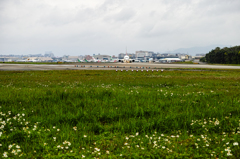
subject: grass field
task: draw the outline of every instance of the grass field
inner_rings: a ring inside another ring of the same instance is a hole
[[[0,71],[0,156],[12,158],[130,158],[240,158],[240,70],[185,71],[181,70],[158,72],[124,72],[93,70],[80,71],[72,70],[65,71]]]

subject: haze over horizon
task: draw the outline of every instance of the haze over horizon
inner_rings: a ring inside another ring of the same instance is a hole
[[[151,0],[147,1],[139,0],[100,0],[78,1],[70,0],[66,1],[62,0],[26,0],[22,1],[18,0],[0,0],[0,54],[43,54],[47,51],[52,51],[56,56],[69,55],[103,54],[112,55],[116,55],[125,51],[126,45],[128,48],[128,52],[132,53],[138,50],[143,50],[163,53],[164,52],[185,51],[190,50],[189,54],[204,53],[209,52],[201,52],[212,46],[214,47],[235,46],[240,44],[240,21],[238,20],[240,16],[240,0],[214,0],[210,1],[206,0]],[[180,48],[186,48],[185,50]]]

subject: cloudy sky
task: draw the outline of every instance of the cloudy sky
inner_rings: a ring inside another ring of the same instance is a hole
[[[129,52],[134,52],[138,50],[144,50],[158,52],[171,52],[177,49],[181,48],[202,47],[218,45],[233,46],[240,45],[240,0],[141,0],[59,0],[0,0],[0,54],[43,54],[47,51],[52,51],[56,56],[69,55],[101,54],[116,55],[121,52],[125,52],[127,46]]]

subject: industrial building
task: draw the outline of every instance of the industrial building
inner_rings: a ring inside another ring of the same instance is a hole
[[[110,61],[111,60],[110,56],[111,57],[110,55],[94,55],[93,57],[97,60],[106,61]]]

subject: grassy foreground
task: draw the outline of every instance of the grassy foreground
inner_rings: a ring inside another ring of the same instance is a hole
[[[141,72],[130,72],[90,70],[83,71],[70,70],[66,71],[0,71],[0,157],[19,158],[240,158],[240,70],[187,71]]]

